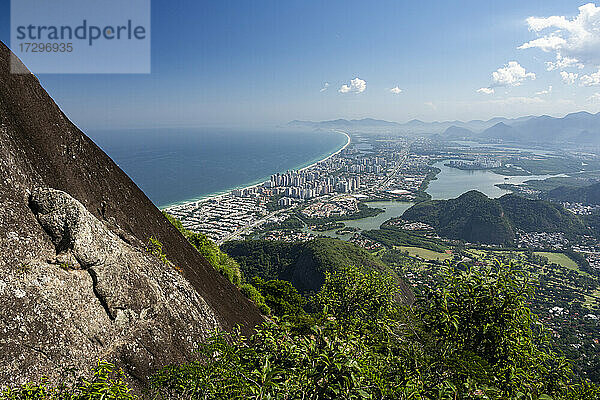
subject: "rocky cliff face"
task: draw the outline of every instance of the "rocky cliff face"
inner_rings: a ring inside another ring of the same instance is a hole
[[[56,380],[64,367],[86,370],[98,359],[112,360],[121,366],[141,386],[157,367],[190,359],[195,345],[214,329],[230,329],[238,323],[246,333],[262,320],[260,313],[238,290],[218,274],[194,248],[189,244],[117,165],[69,121],[44,90],[33,75],[10,75],[10,51],[0,41],[0,386],[17,384],[47,376]],[[151,236],[162,242],[166,258],[148,251],[148,241]]]

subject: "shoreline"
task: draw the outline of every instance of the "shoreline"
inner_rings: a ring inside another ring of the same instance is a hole
[[[162,211],[166,211],[171,208],[185,205],[193,203],[198,203],[221,198],[230,194],[233,190],[240,189],[247,189],[261,186],[269,180],[262,180],[259,182],[247,185],[243,185],[235,187],[203,197],[196,199],[192,199],[169,205],[156,207]],[[350,135],[344,131],[335,129],[333,132],[344,134],[347,139],[346,143],[341,148],[325,157],[302,168],[298,169],[299,172],[311,168],[320,163],[325,161],[338,154],[349,146],[351,142]]]

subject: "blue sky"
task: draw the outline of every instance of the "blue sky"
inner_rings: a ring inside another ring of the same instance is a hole
[[[532,114],[560,115],[579,110],[600,111],[600,12],[591,4],[580,10],[586,2],[564,1],[361,1],[165,1],[153,0],[152,5],[152,74],[145,75],[40,75],[41,82],[69,117],[83,129],[162,126],[272,126],[294,119],[313,120],[372,117],[402,122],[415,118],[426,120],[473,119]],[[0,40],[9,42],[9,1],[2,0],[0,12]],[[559,65],[549,66],[546,62],[556,62],[561,56]]]

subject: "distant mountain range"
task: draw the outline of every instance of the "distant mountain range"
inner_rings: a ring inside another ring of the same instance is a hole
[[[340,119],[316,122],[295,120],[288,123],[287,126],[293,128],[329,129],[338,129],[361,128],[398,128],[402,126],[402,124],[387,121],[368,118],[362,119],[354,119],[352,120]]]
[[[498,139],[506,141],[515,141],[533,143],[560,143],[567,142],[596,145],[600,144],[600,113],[594,114],[586,112],[578,112],[569,114],[561,118],[551,117],[546,115],[537,117],[533,117],[523,120],[501,122],[478,133],[473,132],[472,136],[488,139]]]
[[[444,139],[463,139],[498,140],[510,142],[539,143],[561,143],[565,142],[595,145],[600,145],[600,113],[594,114],[583,111],[569,114],[561,118],[548,116],[528,116],[511,119],[497,117],[486,121],[480,120],[464,121],[424,122],[416,119],[403,123],[393,122],[369,118],[349,120],[343,119],[316,122],[310,121],[292,121],[286,125],[292,128],[329,129],[364,129],[368,131],[384,130],[400,134],[432,134]]]
[[[494,118],[486,121],[480,120],[476,120],[465,122],[462,121],[426,122],[416,119],[403,123],[382,120],[370,118],[356,119],[349,120],[345,119],[341,119],[322,121],[311,121],[295,120],[288,123],[287,127],[291,128],[314,129],[367,129],[372,130],[385,129],[404,134],[441,134],[451,127],[453,129],[460,128],[467,130],[463,134],[471,135],[475,132],[489,128],[500,122],[516,122],[528,119],[533,117],[529,116],[514,119],[498,118]]]

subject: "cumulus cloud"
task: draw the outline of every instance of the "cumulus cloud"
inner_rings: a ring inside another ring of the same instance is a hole
[[[433,102],[429,101],[430,102],[425,102],[424,105],[425,105],[432,108],[433,110],[437,110],[437,107]]]
[[[323,86],[320,90],[320,92],[323,92],[327,90],[330,85],[328,82],[325,82]]]
[[[541,36],[518,47],[520,49],[526,49],[537,48],[545,52],[555,52],[559,56],[564,57],[574,64],[580,63],[585,64],[591,63],[596,65],[600,63],[600,28],[600,8],[591,2],[578,8],[579,14],[575,17],[570,19],[564,16],[536,17],[530,17],[526,20],[530,31],[535,32]]]
[[[583,75],[580,78],[580,84],[583,86],[599,86],[600,84],[600,68],[597,72],[589,74]]]
[[[390,89],[389,91],[393,94],[400,94],[403,90],[398,87],[398,86],[394,86],[396,87]]]
[[[498,87],[519,86],[527,79],[535,80],[536,76],[535,73],[529,72],[516,61],[510,61],[509,63],[493,72],[492,77],[493,83],[491,87]]]
[[[488,94],[492,94],[496,91],[492,88],[487,87],[484,87],[477,89],[477,93]]]
[[[557,53],[555,62],[550,61],[545,63],[547,71],[551,71],[559,69],[563,70],[570,67],[576,67],[579,69],[583,69],[584,65],[574,58],[564,57]]]
[[[553,87],[550,85],[548,88],[548,89],[540,91],[535,93],[537,95],[543,95],[550,94],[552,91]]]
[[[366,89],[366,81],[356,77],[350,81],[350,85],[345,84],[340,87],[339,92],[342,93],[361,93],[365,91]]]
[[[539,48],[544,51],[547,52],[558,49],[565,44],[566,44],[566,40],[561,37],[550,34],[552,35],[539,38],[523,44],[517,48],[522,49]]]
[[[589,97],[587,99],[588,102],[594,102],[592,103],[600,102],[600,93],[596,92],[598,93],[595,93]]]
[[[570,85],[574,84],[577,78],[578,78],[578,74],[576,73],[572,73],[564,71],[561,71],[560,74],[562,79],[565,84],[569,84]]]

